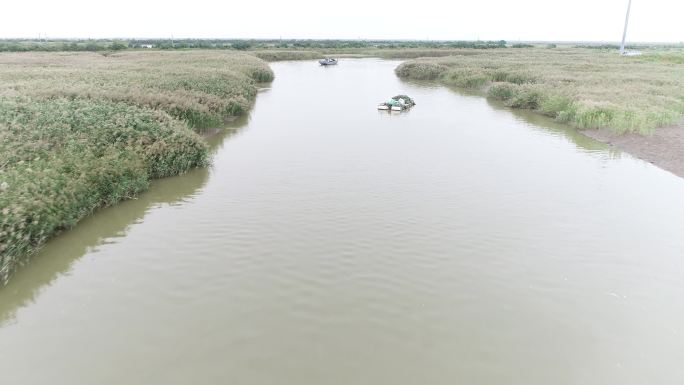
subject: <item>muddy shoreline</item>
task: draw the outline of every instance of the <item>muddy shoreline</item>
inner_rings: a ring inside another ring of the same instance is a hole
[[[606,130],[578,130],[583,134],[617,149],[649,162],[680,177],[684,177],[684,122],[657,128],[651,135],[627,134],[619,134]]]

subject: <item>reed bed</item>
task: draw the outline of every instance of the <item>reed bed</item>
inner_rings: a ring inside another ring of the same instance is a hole
[[[256,95],[255,82],[267,82],[273,80],[273,73],[263,61],[249,55],[224,51],[156,51],[150,52],[128,51],[105,55],[97,53],[20,53],[0,55],[0,97],[14,96],[87,98],[112,100],[162,110],[194,127],[206,127],[218,124],[227,116],[240,114],[249,108]]]
[[[410,59],[428,57],[438,57],[451,56],[457,54],[463,55],[470,51],[475,53],[482,49],[465,50],[446,47],[444,48],[385,48],[381,49],[377,48],[328,48],[323,51],[310,49],[254,49],[245,52],[269,62],[292,60],[312,60],[327,57],[352,58],[363,58],[374,57],[388,59]]]
[[[146,189],[151,179],[178,174],[207,163],[207,146],[199,135],[192,130],[221,123],[227,117],[240,114],[249,108],[256,96],[257,83],[273,80],[273,74],[264,61],[249,55],[222,51],[193,51],[189,52],[124,52],[108,55],[93,53],[24,53],[0,54],[0,284],[6,281],[15,266],[53,235],[72,226],[98,208],[129,198]]]
[[[324,56],[321,52],[312,50],[255,50],[253,51],[247,51],[251,54],[261,59],[269,62],[297,60],[311,60],[324,58]]]
[[[510,107],[534,110],[579,128],[605,128],[620,132],[633,132],[647,134],[657,127],[679,121],[684,113],[684,51],[678,50],[652,52],[641,56],[623,57],[615,52],[573,48],[544,49],[540,48],[501,50],[461,50],[440,58],[421,58],[408,61],[398,66],[395,73],[402,78],[422,80],[436,80],[452,86],[485,90],[490,97],[501,100]]]

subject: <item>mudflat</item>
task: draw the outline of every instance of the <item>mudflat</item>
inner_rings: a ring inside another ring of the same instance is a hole
[[[676,124],[668,125],[655,129],[652,133],[643,135],[635,133],[622,134],[616,133],[606,129],[592,130],[582,130],[581,132],[586,135],[639,158],[649,162],[678,176],[684,177],[684,120]]]

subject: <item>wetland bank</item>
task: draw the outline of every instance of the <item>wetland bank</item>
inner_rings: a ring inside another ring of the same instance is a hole
[[[642,55],[624,57],[617,54],[614,49],[578,48],[558,48],[554,46],[550,49],[498,50],[492,53],[463,50],[443,57],[421,58],[402,63],[396,70],[397,75],[407,79],[430,79],[444,84],[477,91],[512,108],[531,110],[577,128],[584,134],[652,163],[684,178],[684,64],[684,51],[680,49],[649,49]]]
[[[133,197],[147,188],[151,179],[179,174],[208,163],[206,143],[193,131],[223,123],[224,119],[248,111],[256,95],[258,82],[272,81],[273,75],[267,64],[253,56],[229,52],[125,52],[116,54],[40,53],[5,53],[0,56],[0,227],[0,281],[6,281],[15,266],[53,235],[70,228],[95,210]]]
[[[677,383],[684,379],[679,357],[684,319],[680,229],[684,226],[684,183],[680,178],[583,136],[548,117],[520,110],[512,111],[496,101],[455,91],[434,83],[401,80],[393,73],[400,61],[373,59],[346,59],[334,68],[321,68],[308,61],[273,63],[274,83],[260,91],[249,113],[207,143],[211,166],[155,182],[136,199],[94,213],[80,225],[48,242],[0,291],[0,371],[9,384],[217,383],[450,384],[456,381],[480,384],[604,384]],[[374,106],[386,96],[402,93],[417,99],[418,105],[406,114],[379,113]],[[342,110],[333,109],[321,92],[345,103]]]
[[[147,188],[150,179],[174,175],[208,163],[206,144],[192,131],[218,126],[224,119],[247,113],[255,98],[258,83],[270,82],[274,75],[263,60],[309,60],[322,54],[312,49],[261,49],[242,52],[221,50],[169,51],[131,51],[92,53],[3,53],[0,96],[0,173],[0,280],[7,281],[14,266],[55,234],[71,227],[98,208],[134,197]],[[395,68],[396,75],[409,80],[435,80],[442,84],[478,90],[512,108],[529,109],[582,129],[603,129],[611,132],[586,131],[587,135],[614,145],[682,176],[684,141],[677,125],[659,131],[658,127],[679,122],[684,112],[684,71],[680,65],[684,58],[681,49],[655,49],[642,57],[624,58],[603,50],[583,48],[507,48],[505,41],[449,45],[436,49],[414,47],[375,49],[365,47],[330,48],[342,56],[375,56],[410,59]]]

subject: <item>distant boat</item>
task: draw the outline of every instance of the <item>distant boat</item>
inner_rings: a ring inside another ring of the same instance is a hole
[[[330,65],[334,65],[338,64],[338,60],[334,58],[326,58],[319,60],[320,65],[324,65],[325,66]]]

